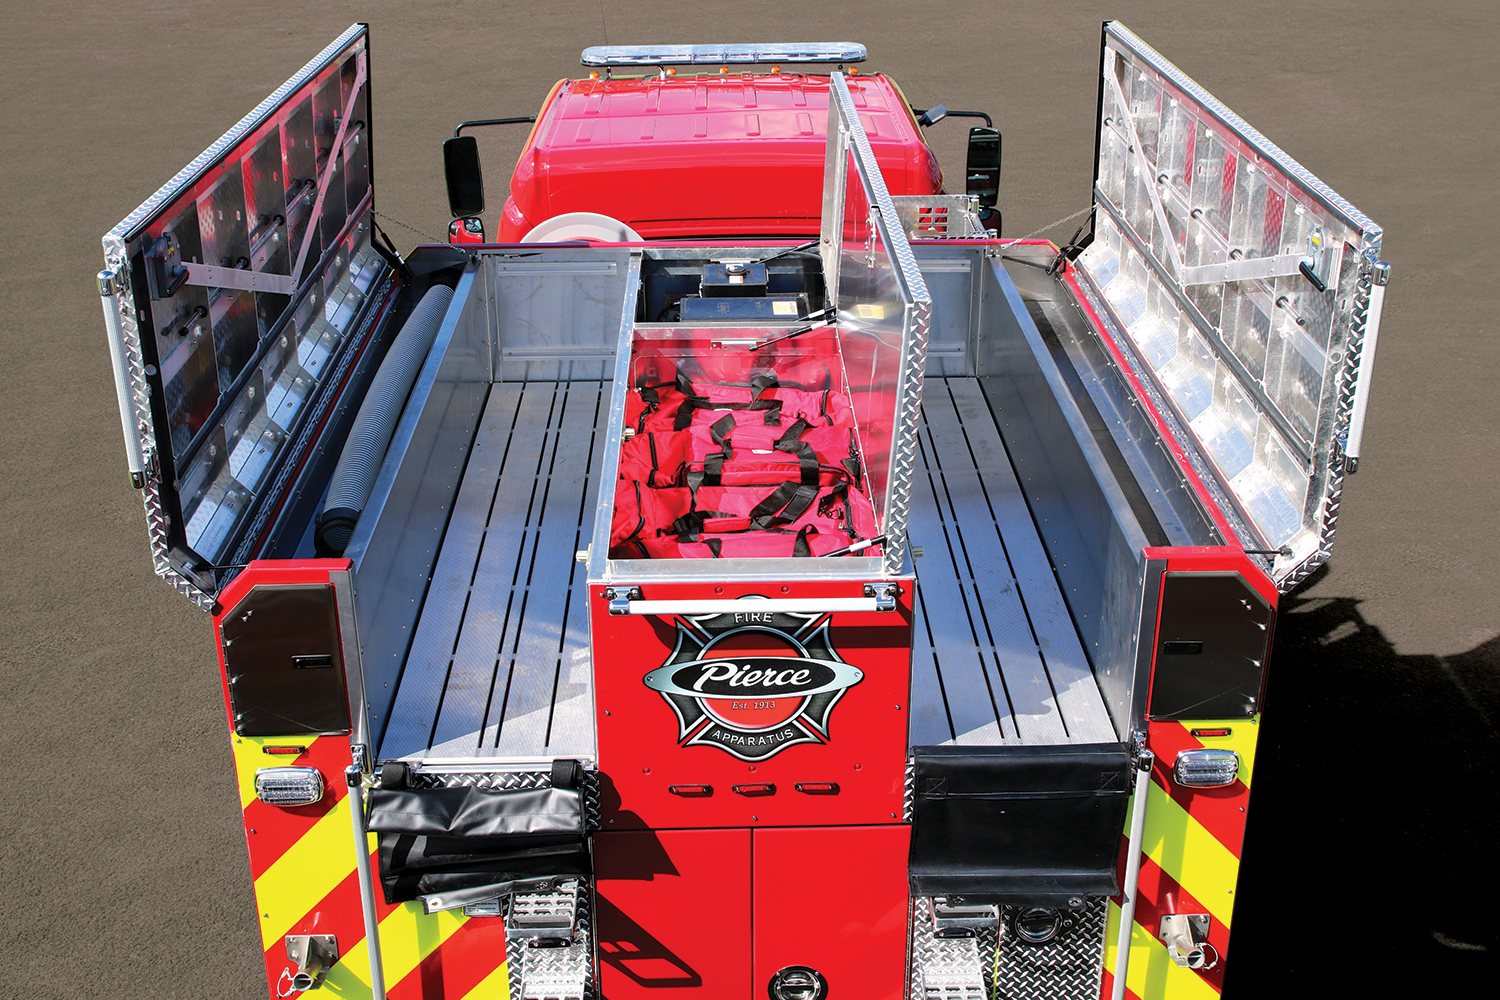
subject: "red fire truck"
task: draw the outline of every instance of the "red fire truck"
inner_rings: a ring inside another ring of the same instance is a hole
[[[561,81],[544,100],[509,185],[494,242],[485,242],[483,177],[470,122],[445,147],[452,241],[399,254],[375,225],[368,27],[355,24],[106,236],[100,283],[132,476],[143,496],[157,573],[213,617],[270,993],[440,998],[853,998],[1195,997],[1221,990],[1277,598],[1328,558],[1344,476],[1355,468],[1386,277],[1379,228],[1120,24],[1103,27],[1095,182],[1079,233],[1065,245],[998,236],[999,131],[974,127],[964,194],[948,193],[922,131],[946,111],[916,111],[855,44],[602,47],[584,52],[587,77]]]

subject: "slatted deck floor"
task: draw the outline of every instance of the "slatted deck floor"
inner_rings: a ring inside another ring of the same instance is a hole
[[[603,382],[496,383],[492,388],[444,540],[381,747],[380,757],[501,758],[593,756],[595,745],[585,594],[586,570],[573,556],[589,543],[585,532],[596,506],[598,454],[608,416],[609,390]]]
[[[918,578],[918,611],[914,627],[911,744],[1051,744],[1113,741],[1117,738],[978,381],[972,378],[927,378],[919,446],[922,465],[915,474],[908,537],[925,554],[914,561]]]
[[[599,381],[494,384],[449,524],[380,751],[381,758],[515,758],[594,755],[595,746],[583,565],[574,561],[597,504],[596,473],[609,406],[609,388]],[[977,380],[930,378],[927,382],[909,537],[925,553],[916,563],[919,581],[913,660],[911,735],[913,745],[1096,742],[1116,737]]]

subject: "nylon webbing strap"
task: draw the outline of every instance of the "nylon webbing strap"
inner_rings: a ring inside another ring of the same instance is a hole
[[[726,415],[708,427],[713,441],[720,446],[720,451],[706,456],[703,483],[712,486],[721,486],[724,463],[732,459],[732,443],[728,435],[735,429],[735,422],[732,415]]]

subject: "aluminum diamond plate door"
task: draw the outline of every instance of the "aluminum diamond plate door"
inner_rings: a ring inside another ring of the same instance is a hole
[[[106,235],[100,285],[132,478],[143,492],[157,572],[206,609],[226,581],[225,568],[248,562],[306,442],[305,429],[317,425],[335,385],[343,380],[388,284],[388,267],[371,245],[373,192],[371,179],[368,28],[354,24]]]
[[[1104,26],[1093,242],[1079,260],[1089,296],[1123,336],[1116,336],[1130,363],[1147,376],[1155,405],[1186,445],[1243,545],[1272,555],[1269,573],[1285,592],[1327,559],[1335,530],[1343,477],[1356,466],[1388,266],[1380,260],[1382,229],[1119,23]]]

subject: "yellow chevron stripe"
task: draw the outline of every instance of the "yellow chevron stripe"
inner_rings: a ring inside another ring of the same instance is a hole
[[[232,740],[236,774],[242,810],[247,807],[255,799],[254,778],[256,770],[262,767],[271,766],[276,762],[264,754],[262,747],[273,740],[266,738],[232,736]],[[288,741],[280,739],[281,744]]]
[[[1193,729],[1208,729],[1222,727],[1232,729],[1229,737],[1201,737],[1196,739],[1205,747],[1231,749],[1238,752],[1240,759],[1239,779],[1248,787],[1251,782],[1259,731],[1258,724],[1260,716],[1256,715],[1249,719],[1193,721],[1180,723],[1183,730],[1190,735]]]
[[[1143,842],[1145,853],[1206,907],[1214,918],[1226,927],[1230,924],[1239,860],[1164,790],[1153,781],[1148,783],[1149,795]]]
[[[505,1000],[509,997],[508,966],[503,961],[496,969],[464,996],[463,1000]]]
[[[263,948],[268,949],[288,933],[295,922],[307,913],[355,869],[353,832],[347,805],[342,803],[325,815],[255,881],[254,886],[260,917]]]
[[[446,911],[431,915],[423,914],[420,903],[404,903],[379,922],[379,931],[384,979],[388,990],[416,969],[422,960],[435,951],[467,920],[460,911]],[[370,997],[369,953],[366,939],[360,939],[329,971],[324,987],[336,995],[354,997]],[[504,976],[504,963],[496,972]],[[485,982],[495,978],[493,973]]]
[[[1153,1000],[1218,1000],[1219,994],[1193,970],[1177,967],[1171,960],[1163,943],[1138,923],[1133,926],[1130,944],[1130,961],[1125,984],[1136,996]],[[1116,967],[1118,930],[1121,917],[1120,907],[1111,900],[1109,904],[1104,963],[1111,971]]]

